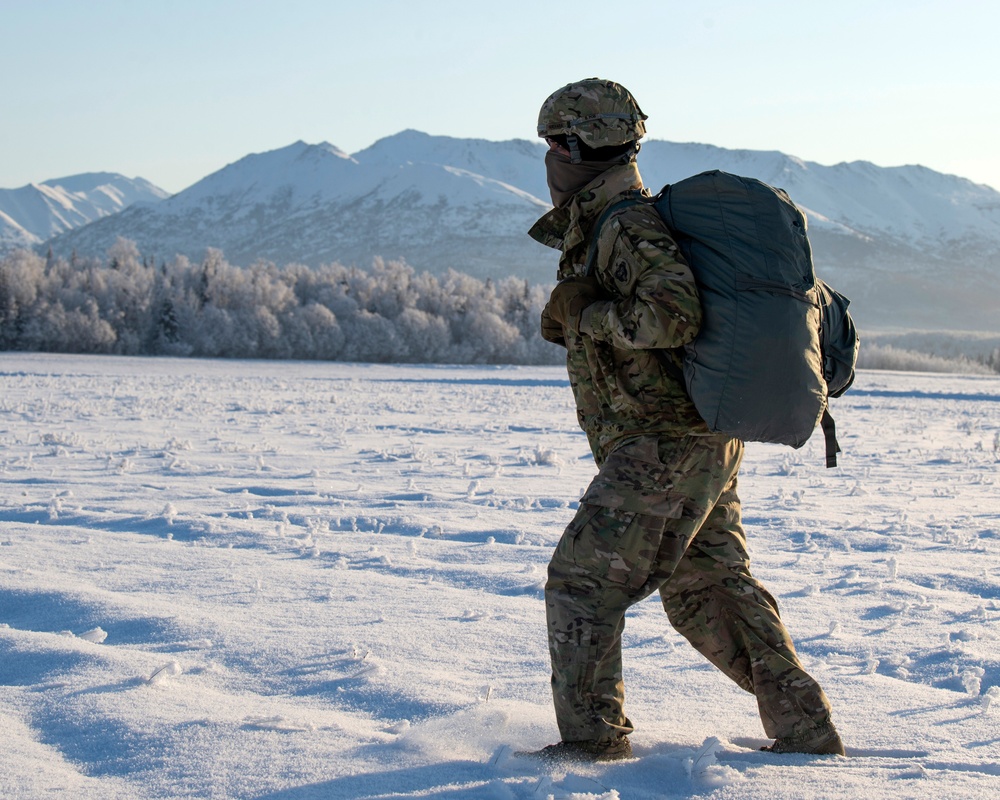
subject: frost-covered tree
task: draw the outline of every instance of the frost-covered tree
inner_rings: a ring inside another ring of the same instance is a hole
[[[37,303],[38,293],[44,285],[45,264],[41,258],[33,253],[21,250],[15,252],[0,262],[0,349],[8,350],[22,348],[25,327],[33,315],[33,310]]]
[[[404,262],[376,259],[369,270],[334,263],[313,269],[295,263],[282,267],[263,261],[244,269],[229,264],[220,250],[209,249],[198,263],[180,255],[156,267],[153,258],[144,258],[133,242],[119,238],[102,261],[75,257],[68,261],[21,251],[0,259],[0,348],[81,352],[251,358],[330,359],[382,362],[557,363],[561,352],[538,336],[537,318],[548,292],[519,280],[483,281],[453,271],[441,278],[414,270]]]

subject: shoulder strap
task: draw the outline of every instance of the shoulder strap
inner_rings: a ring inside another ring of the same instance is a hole
[[[639,191],[633,190],[628,193],[626,197],[613,203],[606,207],[598,219],[593,230],[585,264],[585,275],[591,275],[597,258],[597,249],[601,231],[610,218],[632,206],[646,201]]]

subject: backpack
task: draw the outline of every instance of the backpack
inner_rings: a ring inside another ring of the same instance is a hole
[[[827,466],[836,466],[837,445],[835,426],[828,410],[828,398],[842,395],[853,382],[858,345],[857,331],[848,311],[849,300],[816,278],[803,214],[784,192],[758,180],[716,171],[705,172],[664,187],[653,199],[636,192],[606,208],[598,222],[596,232],[613,215],[638,202],[652,204],[672,233],[698,284],[704,319],[697,337],[685,347],[684,382],[695,406],[711,430],[749,441],[771,442],[801,447],[820,423],[826,436]],[[588,274],[596,261],[596,235],[586,258]]]

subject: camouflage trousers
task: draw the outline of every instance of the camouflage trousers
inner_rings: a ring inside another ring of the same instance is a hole
[[[624,712],[621,640],[627,608],[658,590],[671,625],[714,665],[746,691],[755,695],[766,734],[772,738],[798,735],[829,720],[831,707],[822,689],[804,669],[779,615],[776,601],[750,573],[736,485],[744,445],[737,440],[716,436],[645,437],[620,447],[609,456],[581,500],[579,509],[557,546],[550,563],[545,591],[554,705],[563,741],[602,740],[634,729]]]

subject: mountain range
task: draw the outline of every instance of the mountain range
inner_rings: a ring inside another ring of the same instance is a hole
[[[245,156],[170,198],[147,182],[104,175],[106,181],[83,192],[83,176],[0,192],[0,221],[12,221],[36,239],[24,243],[52,249],[58,255],[102,255],[119,235],[136,241],[142,253],[163,260],[179,252],[197,260],[209,246],[222,249],[230,262],[245,266],[257,260],[314,265],[335,261],[367,267],[375,256],[404,259],[416,269],[440,273],[453,269],[482,278],[513,275],[535,282],[552,282],[557,255],[524,235],[534,220],[550,207],[543,165],[544,144],[524,140],[494,141],[433,136],[408,129],[349,156],[333,145],[298,142],[275,151]],[[860,324],[879,326],[1000,329],[1000,307],[993,290],[1000,278],[1000,194],[992,188],[918,166],[883,168],[864,161],[825,166],[774,151],[752,151],[652,140],[643,144],[638,163],[647,185],[652,189],[711,168],[754,177],[785,189],[807,214],[818,273],[854,300],[853,310]],[[19,217],[8,198],[18,192],[72,199],[76,187],[94,210],[72,214],[67,204],[51,201],[52,216]],[[125,209],[96,203],[116,193]]]
[[[33,247],[61,234],[114,214],[138,202],[157,202],[169,197],[169,193],[141,178],[130,179],[115,173],[100,172],[82,174],[25,186],[17,189],[0,189],[0,251]]]

